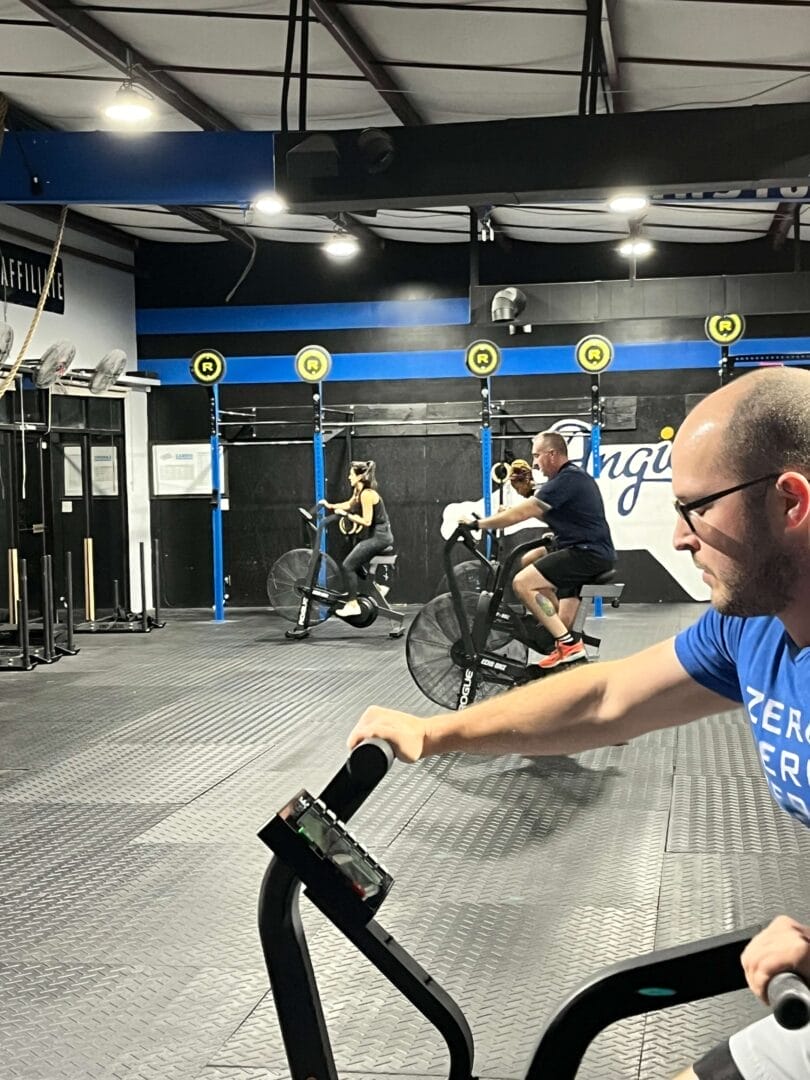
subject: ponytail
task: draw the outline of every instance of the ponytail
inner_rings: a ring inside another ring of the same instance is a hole
[[[377,488],[376,473],[376,462],[372,459],[365,461],[351,461],[351,467],[364,487],[375,489]]]

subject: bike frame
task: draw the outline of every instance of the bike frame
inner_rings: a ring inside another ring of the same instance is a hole
[[[511,688],[534,672],[535,665],[527,665],[486,650],[485,646],[491,630],[497,626],[507,628],[512,638],[529,647],[532,643],[515,612],[502,605],[505,589],[522,557],[538,546],[536,539],[516,546],[503,563],[495,563],[480,553],[475,545],[469,526],[459,525],[443,547],[443,563],[460,635],[463,674],[455,709],[462,709],[474,699],[479,685],[483,681]],[[481,592],[472,625],[468,625],[461,592],[451,559],[451,554],[455,544],[460,541],[480,561],[488,567],[493,579],[492,592]]]

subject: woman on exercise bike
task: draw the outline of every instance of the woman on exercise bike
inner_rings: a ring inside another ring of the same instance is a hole
[[[364,534],[355,545],[342,563],[348,596],[347,603],[335,612],[340,616],[349,616],[362,613],[357,598],[359,585],[357,570],[368,565],[374,556],[393,546],[393,537],[385,505],[377,487],[375,461],[352,461],[348,476],[352,491],[350,498],[344,502],[336,503],[320,500],[326,509],[344,518]]]

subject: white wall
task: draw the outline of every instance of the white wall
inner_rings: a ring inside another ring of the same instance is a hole
[[[129,271],[93,262],[62,250],[65,304],[64,315],[44,311],[26,354],[30,358],[38,358],[52,342],[67,339],[77,346],[74,367],[93,368],[110,349],[123,348],[129,358],[128,370],[135,370],[137,363],[134,275]],[[144,391],[130,391],[124,402],[130,573],[130,585],[133,606],[138,607],[140,592],[139,541],[150,542],[148,467],[147,397]],[[10,206],[0,206],[0,240],[49,253],[56,234],[56,226]],[[133,253],[118,246],[67,229],[62,244],[128,266],[133,264]],[[35,313],[35,308],[9,304],[4,316],[0,294],[0,317],[13,327],[15,340],[11,358],[16,358]],[[147,558],[147,591],[151,595],[151,560]],[[30,235],[21,237],[19,230]]]

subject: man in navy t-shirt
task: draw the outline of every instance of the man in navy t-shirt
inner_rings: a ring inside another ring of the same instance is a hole
[[[677,514],[674,547],[690,555],[711,590],[712,608],[687,631],[620,661],[583,666],[563,679],[530,684],[455,713],[423,718],[374,706],[366,711],[349,738],[350,746],[372,735],[389,739],[402,761],[446,752],[564,754],[625,740],[656,729],[678,725],[744,705],[767,782],[775,801],[801,824],[810,825],[810,371],[768,367],[744,376],[705,398],[686,418],[673,445],[672,465]],[[806,1080],[810,1075],[810,1030],[784,1031],[769,1017],[733,1035],[676,1078],[692,1080]],[[810,927],[782,915],[753,939],[743,954],[743,966],[751,989],[763,1000],[768,980],[779,971],[794,970],[810,980]]]
[[[600,491],[594,479],[569,459],[565,439],[557,432],[540,432],[533,441],[533,462],[547,479],[535,491],[532,497],[477,521],[479,528],[500,529],[534,517],[542,520],[555,532],[555,550],[547,553],[543,547],[523,557],[523,568],[513,577],[512,588],[525,606],[554,639],[555,647],[549,655],[540,660],[539,667],[544,670],[587,659],[583,643],[570,633],[579,603],[579,588],[614,567],[616,557]]]

